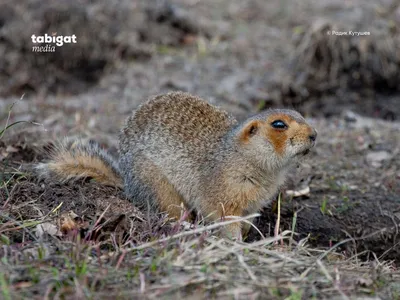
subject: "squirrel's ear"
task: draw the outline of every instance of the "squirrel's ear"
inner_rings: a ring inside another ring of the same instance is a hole
[[[260,130],[261,126],[261,121],[257,120],[252,120],[254,121],[249,121],[248,123],[244,124],[240,132],[240,136],[239,134],[240,140],[242,142],[248,142],[250,138],[256,134]]]

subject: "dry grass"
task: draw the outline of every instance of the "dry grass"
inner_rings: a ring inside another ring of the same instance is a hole
[[[13,219],[4,213],[0,213],[0,230],[1,246],[0,275],[1,295],[2,299],[37,298],[89,299],[114,298],[121,299],[134,297],[147,298],[175,298],[188,297],[196,299],[208,298],[247,299],[263,298],[278,299],[338,298],[349,299],[358,296],[377,296],[383,299],[396,299],[400,293],[400,274],[391,262],[382,262],[376,258],[369,262],[363,262],[356,256],[348,258],[335,252],[336,246],[326,250],[309,248],[306,239],[296,242],[291,239],[292,231],[285,231],[278,235],[251,243],[244,243],[221,239],[213,235],[223,224],[214,224],[186,230],[182,224],[170,227],[164,223],[166,219],[151,215],[148,219],[130,218],[131,231],[121,240],[117,231],[105,233],[95,240],[91,239],[99,228],[99,220],[84,234],[72,231],[62,236],[46,233],[38,235],[38,224],[51,224],[57,219],[60,206],[56,206],[51,212],[42,217],[21,221]],[[168,233],[163,233],[162,227],[168,227]]]

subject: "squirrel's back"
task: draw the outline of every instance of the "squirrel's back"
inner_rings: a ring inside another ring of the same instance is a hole
[[[151,147],[158,151],[166,148],[171,148],[174,152],[178,151],[201,155],[214,147],[219,145],[221,137],[225,135],[237,121],[224,111],[208,103],[200,98],[184,92],[172,92],[166,94],[160,95],[153,98],[143,104],[128,118],[120,136],[120,149],[121,153],[130,152],[132,147],[137,147],[141,148],[145,143],[147,151]]]

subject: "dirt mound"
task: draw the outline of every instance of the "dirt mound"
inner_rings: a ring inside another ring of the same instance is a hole
[[[71,2],[56,2],[49,0],[19,0],[15,1],[3,1],[0,5],[0,54],[3,64],[0,65],[0,80],[3,84],[0,88],[0,96],[17,95],[28,92],[62,93],[77,94],[98,81],[105,71],[121,60],[137,60],[148,59],[154,53],[154,44],[162,44],[178,46],[184,43],[186,35],[195,35],[206,31],[195,19],[183,10],[166,2],[118,1],[112,5],[106,0]],[[37,37],[47,35],[51,38],[71,36],[71,41],[65,40],[64,45],[58,46],[53,42],[43,44]],[[36,43],[32,40],[32,35],[36,35]]]
[[[33,226],[36,235],[46,233],[56,236],[63,234],[78,234],[88,239],[100,239],[106,233],[114,232],[121,241],[126,236],[134,233],[137,239],[146,241],[157,236],[161,236],[172,228],[168,226],[162,226],[165,222],[163,217],[153,213],[145,216],[128,200],[124,196],[122,191],[115,188],[103,186],[87,179],[76,182],[61,183],[51,179],[37,178],[34,166],[37,161],[47,159],[46,150],[50,145],[44,143],[32,145],[22,141],[11,145],[0,141],[0,159],[1,163],[0,174],[0,205],[2,212],[0,218],[0,222],[7,228],[8,221],[12,220],[23,223],[27,220],[43,220],[37,223],[42,225]],[[34,241],[35,237],[31,235],[25,236],[20,232],[11,230],[8,238],[14,242],[19,243]]]

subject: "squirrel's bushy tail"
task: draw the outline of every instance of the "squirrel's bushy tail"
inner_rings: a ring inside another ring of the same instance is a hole
[[[93,178],[95,181],[105,185],[123,188],[123,180],[119,168],[118,163],[108,152],[103,149],[95,142],[85,142],[79,139],[73,140],[67,138],[57,143],[54,149],[50,150],[50,160],[46,163],[37,164],[36,169],[40,176],[45,177],[54,177],[61,181],[65,181],[83,178]]]

